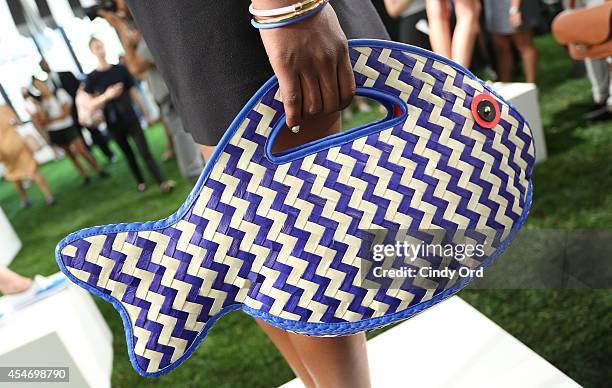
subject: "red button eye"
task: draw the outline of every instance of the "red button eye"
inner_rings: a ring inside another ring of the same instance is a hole
[[[492,129],[499,123],[501,117],[499,104],[490,94],[479,94],[474,97],[472,101],[471,108],[472,114],[477,124],[484,128]]]

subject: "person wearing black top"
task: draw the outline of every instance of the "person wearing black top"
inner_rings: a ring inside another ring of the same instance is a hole
[[[97,68],[86,77],[84,92],[94,96],[91,103],[103,110],[108,129],[126,157],[129,167],[137,182],[137,189],[142,192],[146,189],[145,181],[128,140],[131,137],[149,170],[156,180],[163,192],[170,192],[174,186],[174,182],[166,180],[158,165],[155,161],[148,145],[137,115],[132,105],[133,101],[138,104],[142,112],[147,112],[134,85],[134,79],[123,65],[112,65],[107,62],[104,44],[98,38],[92,38],[89,43],[90,50],[97,58],[99,63]]]
[[[48,85],[52,91],[59,89],[64,89],[68,94],[72,98],[73,102],[76,101],[76,95],[81,83],[77,77],[71,71],[52,71],[44,58],[39,63],[40,68],[48,75]],[[98,128],[92,126],[86,128],[89,132],[95,145],[97,145],[111,163],[117,158],[109,147],[108,140],[99,130]],[[71,109],[71,114],[76,127],[80,127],[78,117],[78,113],[77,104],[73,103]]]

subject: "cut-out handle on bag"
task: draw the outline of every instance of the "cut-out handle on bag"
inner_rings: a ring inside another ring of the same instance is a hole
[[[265,155],[272,163],[283,164],[337,146],[345,144],[355,139],[398,125],[406,120],[408,113],[407,103],[397,96],[381,90],[365,87],[358,87],[356,90],[356,95],[366,97],[376,101],[383,105],[387,111],[387,115],[383,118],[377,121],[359,126],[355,128],[319,139],[310,142],[275,154],[272,153],[272,147],[281,130],[286,124],[284,113],[272,130],[267,140],[265,148]],[[300,136],[299,133],[294,136]]]

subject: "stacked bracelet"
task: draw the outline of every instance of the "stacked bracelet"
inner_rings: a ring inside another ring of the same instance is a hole
[[[322,10],[328,2],[330,0],[306,0],[306,1],[295,4],[291,6],[275,9],[267,10],[255,10],[251,4],[250,11],[253,16],[251,23],[256,29],[269,29],[282,27],[293,24],[305,19],[313,16]]]
[[[280,8],[265,10],[261,10],[255,9],[252,3],[249,7],[249,11],[253,16],[258,17],[273,17],[286,15],[294,12],[301,11],[305,7],[317,2],[319,0],[307,0],[305,1],[296,3],[292,5]]]

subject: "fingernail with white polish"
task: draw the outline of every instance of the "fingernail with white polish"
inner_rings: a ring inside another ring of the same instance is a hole
[[[295,133],[299,133],[300,129],[300,126],[298,125],[294,126],[291,129],[292,132]]]

